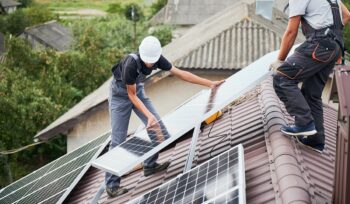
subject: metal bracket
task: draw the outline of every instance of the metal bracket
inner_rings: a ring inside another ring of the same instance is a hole
[[[188,156],[186,162],[183,172],[184,173],[188,171],[192,168],[193,161],[195,154],[195,152],[197,144],[198,138],[200,131],[201,123],[199,123],[195,126],[194,130],[190,147]]]
[[[90,204],[98,204],[98,201],[102,195],[105,189],[105,185],[104,183],[102,184],[101,185],[99,189],[93,198]]]

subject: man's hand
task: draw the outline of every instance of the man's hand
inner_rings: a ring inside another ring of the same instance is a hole
[[[150,128],[151,127],[157,123],[157,119],[152,115],[151,115],[147,118],[148,120],[147,119],[147,124],[146,128]]]
[[[270,63],[269,70],[275,72],[276,72],[279,67],[285,62],[277,59],[278,60],[274,61],[271,65]]]
[[[212,81],[210,87],[212,89],[213,89],[219,86],[225,82],[225,80],[222,80],[218,81]]]
[[[162,132],[161,126],[155,117],[153,115],[148,118],[147,126],[146,128],[148,132],[151,131],[152,131],[152,134],[155,134],[157,141],[158,142],[162,142],[166,139],[165,138]]]

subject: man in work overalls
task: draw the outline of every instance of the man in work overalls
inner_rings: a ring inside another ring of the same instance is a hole
[[[205,86],[210,88],[214,88],[224,82],[222,81],[211,81],[197,76],[186,71],[181,70],[173,66],[166,58],[161,55],[162,52],[161,45],[158,39],[152,36],[147,36],[141,43],[139,47],[139,53],[130,54],[123,59],[119,64],[114,66],[112,70],[113,74],[113,79],[110,86],[109,103],[109,107],[112,131],[110,150],[126,140],[129,121],[132,109],[148,128],[159,125],[160,134],[165,137],[167,133],[164,126],[161,122],[157,123],[160,118],[150,100],[145,94],[143,82],[148,74],[149,76],[152,71],[158,68],[162,70],[169,71],[175,76],[183,80],[188,82]],[[120,185],[121,178],[106,172],[105,182],[107,194],[111,197],[116,197],[129,191]],[[156,154],[144,161],[143,170],[145,177],[167,169],[171,162],[165,162],[161,164],[156,163],[159,154]],[[149,137],[154,137],[150,131],[148,131]]]
[[[289,114],[295,118],[295,124],[291,125],[282,126],[281,130],[284,134],[294,136],[298,139],[298,142],[309,147],[318,152],[322,153],[325,142],[325,136],[323,122],[323,112],[321,95],[328,78],[335,64],[342,54],[343,48],[343,26],[349,21],[350,15],[348,10],[340,0],[289,0],[289,21],[287,29],[283,37],[280,50],[277,61],[271,64],[270,68],[275,72],[273,79],[273,83],[275,91],[279,98],[284,103]],[[300,23],[301,23],[303,33],[307,40],[297,48],[293,54],[286,59],[289,52],[295,41]],[[301,90],[297,87],[299,82],[303,82]]]

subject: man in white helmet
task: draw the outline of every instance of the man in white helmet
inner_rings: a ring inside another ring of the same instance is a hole
[[[162,122],[156,123],[161,120],[149,98],[145,95],[143,82],[148,74],[149,75],[158,68],[165,71],[169,71],[175,76],[183,80],[188,82],[205,86],[210,88],[214,88],[224,82],[222,81],[212,81],[197,76],[189,72],[181,70],[172,65],[162,54],[162,50],[161,45],[158,39],[152,36],[144,38],[139,47],[139,53],[134,53],[127,56],[118,64],[113,66],[112,70],[114,79],[111,82],[109,98],[109,107],[112,130],[112,135],[110,149],[114,148],[126,140],[129,121],[132,109],[148,129],[148,133],[151,139],[162,140],[159,135],[165,138],[168,134]],[[116,197],[129,191],[120,186],[120,177],[106,173],[105,181],[107,194],[111,197]],[[144,162],[144,175],[149,176],[155,173],[165,170],[170,164],[170,162],[165,162],[161,164],[156,163],[159,154],[155,154]],[[160,131],[149,131],[154,127]]]

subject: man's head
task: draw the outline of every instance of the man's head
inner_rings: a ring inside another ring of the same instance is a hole
[[[141,59],[146,65],[149,68],[153,66],[153,64],[157,62],[161,56],[162,50],[160,42],[156,37],[152,36],[147,36],[149,37],[144,38],[141,43],[139,47],[139,51]]]

